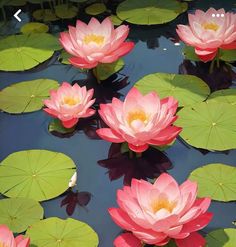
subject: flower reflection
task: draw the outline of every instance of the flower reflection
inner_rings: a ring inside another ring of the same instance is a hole
[[[71,189],[66,196],[62,201],[61,203],[61,207],[66,206],[66,211],[69,216],[73,215],[74,212],[76,208],[76,206],[80,206],[81,207],[86,208],[86,207],[90,201],[92,196],[92,194],[88,192],[84,191],[80,192],[79,191],[73,192]]]
[[[157,177],[162,173],[167,171],[167,170],[172,168],[172,164],[168,157],[162,152],[152,147],[143,153],[141,157],[136,157],[130,158],[128,152],[122,153],[121,148],[122,144],[116,144],[112,143],[109,150],[108,158],[103,160],[99,160],[98,163],[101,166],[108,169],[108,174],[111,181],[118,179],[124,176],[123,181],[124,185],[130,185],[132,178],[142,179],[146,180],[148,179],[153,179]]]
[[[232,80],[236,80],[236,74],[230,65],[224,64],[223,62],[219,68],[215,68],[213,72],[209,74],[209,64],[205,64],[200,62],[196,62],[194,63],[188,60],[184,60],[182,64],[179,67],[179,73],[182,74],[194,75],[200,78],[206,82],[210,88],[212,92],[217,90],[229,88],[232,84]]]

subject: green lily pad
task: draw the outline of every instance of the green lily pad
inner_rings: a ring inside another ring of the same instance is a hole
[[[176,125],[182,127],[183,129],[180,135],[187,143],[195,147],[210,150],[215,150],[220,151],[234,149],[236,148],[236,107],[226,103],[216,102],[208,101],[210,102],[203,102],[190,107],[185,107],[178,112],[179,117],[176,122]]]
[[[94,75],[100,80],[105,80],[122,69],[123,68],[125,64],[123,60],[121,59],[118,60],[112,63],[100,64],[94,69],[93,70]]]
[[[236,229],[230,228],[226,228],[228,229],[221,229],[215,230],[207,234],[206,238],[207,242],[207,243],[206,247],[235,247],[236,239]]]
[[[55,12],[50,9],[38,9],[40,10],[35,10],[33,13],[33,15],[34,19],[38,21],[49,22],[56,21],[60,19],[56,16]]]
[[[186,3],[182,3],[176,0],[147,0],[143,1],[131,0],[126,0],[120,4],[117,9],[117,16],[121,19],[133,24],[150,25],[161,24],[169,22],[173,20],[180,14],[187,10],[188,4]]]
[[[70,180],[75,171],[75,164],[69,157],[62,153],[59,153],[46,150],[26,150],[24,151],[16,152],[11,154],[1,162],[0,169],[0,193],[9,197],[24,197],[31,198],[37,201],[42,201],[51,199],[60,195],[68,189]]]
[[[236,61],[236,49],[232,50],[220,50],[220,59],[226,62],[232,62]]]
[[[183,50],[183,55],[184,55],[186,59],[193,61],[200,61],[199,57],[197,56],[193,47],[189,46],[185,46]]]
[[[15,233],[20,233],[25,231],[29,226],[43,218],[44,211],[40,204],[36,201],[31,199],[25,198],[11,198],[7,199],[4,199],[0,200],[0,225],[2,224],[7,225],[10,229],[12,231]]]
[[[30,237],[32,246],[43,247],[47,246],[54,247],[59,247],[57,246],[66,247],[77,247],[79,246],[94,247],[98,246],[98,241],[99,243],[98,237],[96,233],[90,226],[83,222],[70,218],[63,220],[59,218],[53,217],[41,221],[36,223],[30,227],[27,231],[26,235]]]
[[[34,34],[30,34],[12,35],[0,40],[0,70],[9,71],[18,71],[27,70],[32,68],[49,59],[53,54],[55,50],[61,49],[57,39],[53,36],[49,34],[45,33],[36,33]]]
[[[122,24],[123,20],[122,21],[119,17],[118,19],[118,16],[114,15],[111,15],[110,17],[113,24],[113,25],[118,26]]]
[[[234,50],[224,50],[220,49],[220,60],[227,62],[232,62],[236,61],[236,49]],[[183,53],[186,58],[193,61],[200,61],[200,60],[196,54],[195,51],[194,47],[189,46],[185,46],[183,50]]]
[[[26,5],[27,1],[26,3],[26,0],[10,0],[6,1],[5,5],[10,6],[14,6],[18,7]]]
[[[68,59],[72,56],[64,50],[63,49],[60,55],[59,60],[61,63],[69,65],[70,63]]]
[[[232,105],[236,105],[236,89],[234,88],[230,89],[227,89],[219,90],[211,94],[207,100],[210,101],[220,102],[224,103],[228,103]]]
[[[86,6],[85,12],[89,15],[98,15],[106,11],[107,9],[105,5],[106,4],[100,3],[95,3],[91,5],[87,7]]]
[[[73,133],[75,131],[75,127],[70,128],[66,128],[62,125],[60,120],[58,119],[54,119],[50,122],[49,127],[49,132],[54,132],[62,134],[66,134]]]
[[[31,23],[27,23],[21,27],[21,32],[25,34],[32,33],[47,33],[49,31],[49,27],[46,25],[42,23],[34,22],[29,22]]]
[[[228,165],[216,163],[217,164],[209,164],[196,169],[190,173],[189,179],[198,183],[198,197],[210,197],[214,200],[226,202],[236,200],[236,168]]]
[[[57,81],[52,80],[48,79],[37,79],[37,80],[21,82],[12,85],[3,89],[0,93],[0,109],[6,112],[16,114],[36,111],[41,109],[43,106],[43,100],[49,97],[49,92],[50,90],[58,88],[59,85]]]
[[[198,102],[204,101],[210,93],[210,90],[207,84],[199,78],[195,76],[189,75],[168,74],[164,73],[154,73],[156,74],[151,74],[144,77],[135,84],[135,87],[139,89],[144,95],[152,91],[156,91],[158,95],[162,98],[172,96],[178,100],[180,107],[184,106],[188,106]]]
[[[77,15],[78,11],[78,8],[77,7],[73,5],[61,4],[62,5],[58,5],[55,7],[55,11],[56,15],[57,16],[62,19],[69,19],[73,18]]]

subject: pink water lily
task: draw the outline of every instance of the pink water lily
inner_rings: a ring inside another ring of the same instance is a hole
[[[138,246],[137,239],[145,243],[160,246],[164,246],[172,239],[174,239],[178,247],[204,247],[206,243],[204,238],[197,232],[206,226],[212,218],[213,214],[207,211],[211,201],[210,198],[206,198],[196,199],[197,193],[197,184],[188,180],[179,186],[176,181],[169,175],[164,173],[152,184],[146,181],[133,179],[130,187],[126,186],[117,192],[117,202],[120,208],[110,208],[109,212],[114,222],[122,228],[132,233],[134,237],[129,236],[124,238],[136,242]],[[121,239],[116,239],[115,243],[121,242]],[[123,245],[126,246],[134,247],[131,245]],[[117,244],[116,247],[123,246]]]
[[[88,24],[88,25],[83,22],[78,20],[75,27],[69,25],[69,32],[62,32],[60,35],[60,42],[66,51],[73,56],[69,60],[70,63],[75,66],[80,68],[84,68],[88,69],[96,67],[100,63],[111,63],[117,60],[121,57],[129,53],[134,46],[134,42],[125,42],[129,32],[128,26],[124,25],[119,26],[115,29],[109,17],[107,17],[101,24],[96,18],[92,18]]]
[[[68,82],[63,82],[61,86],[56,90],[52,90],[50,93],[50,99],[44,100],[44,104],[48,107],[43,110],[52,116],[60,120],[65,128],[70,128],[77,124],[80,118],[84,118],[92,116],[95,112],[91,107],[95,101],[95,99],[92,99],[94,91],[93,89],[87,90],[85,86],[81,88],[77,83],[72,86]]]
[[[28,238],[26,238],[22,235],[20,235],[15,238],[14,237],[13,233],[10,231],[8,227],[4,225],[0,225],[0,247],[29,247],[30,243],[30,239]]]
[[[141,247],[143,246],[141,241],[137,238],[131,233],[126,233],[122,234],[115,239],[114,244],[115,247]]]
[[[226,13],[224,9],[215,10],[214,8],[210,8],[206,13],[201,10],[196,10],[195,14],[188,14],[189,22],[189,26],[185,25],[178,25],[177,32],[179,36],[186,44],[195,48],[195,52],[201,60],[205,62],[213,60],[216,56],[219,48],[222,49],[236,49],[236,14],[232,13]]]
[[[146,95],[142,95],[136,88],[132,88],[126,97],[124,102],[123,102],[116,98],[112,98],[112,103],[102,104],[101,103],[99,113],[102,118],[109,127],[110,128],[102,128],[97,130],[98,135],[105,140],[116,143],[127,142],[130,149],[136,152],[143,152],[148,149],[148,145],[156,145],[161,146],[166,145],[172,142],[180,132],[181,128],[172,125],[178,119],[175,115],[178,106],[178,102],[172,97],[168,97],[161,100],[155,92],[152,92]]]

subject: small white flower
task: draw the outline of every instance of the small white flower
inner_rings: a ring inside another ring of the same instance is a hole
[[[69,187],[72,187],[76,186],[77,178],[77,172],[75,172],[71,178],[69,183]]]

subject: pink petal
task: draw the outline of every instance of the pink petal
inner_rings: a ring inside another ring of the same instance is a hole
[[[181,239],[176,239],[175,241],[178,247],[204,247],[206,245],[206,241],[199,233],[195,232],[193,233],[191,233],[187,238]]]
[[[109,128],[100,128],[102,129],[98,129],[96,132],[101,138],[107,141],[117,143],[121,143],[125,141],[118,133],[113,130]]]
[[[9,229],[8,227],[4,225],[0,225],[0,243],[3,243],[3,246],[12,247],[16,247],[14,238],[13,234]]]
[[[30,239],[28,238],[24,238],[24,236],[22,235],[20,235],[15,238],[16,243],[16,247],[29,247],[30,245]]]
[[[133,151],[137,153],[141,153],[147,150],[149,146],[148,144],[141,145],[137,146],[130,143],[128,143],[129,148]]]
[[[73,57],[69,59],[69,62],[76,67],[87,69],[90,69],[96,67],[98,63],[97,61],[89,63],[83,58],[79,57]]]
[[[62,125],[66,128],[71,128],[77,124],[78,122],[78,118],[73,118],[70,120],[66,121],[62,121]]]
[[[141,241],[132,234],[130,233],[126,233],[122,234],[115,239],[114,244],[115,247],[142,247],[142,245]]]
[[[216,50],[206,51],[208,50],[203,50],[195,49],[195,51],[201,61],[205,62],[212,61],[215,57],[217,53],[217,48]]]

